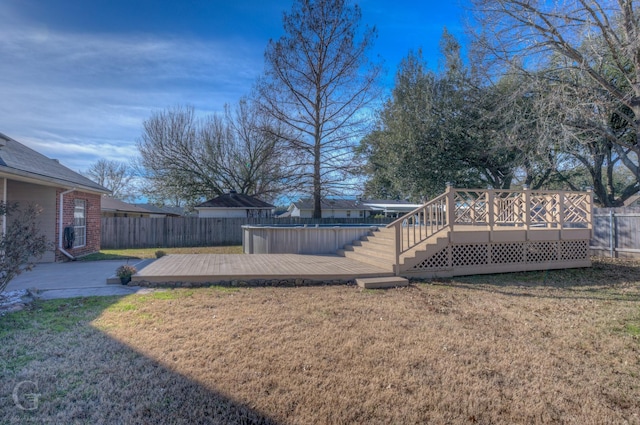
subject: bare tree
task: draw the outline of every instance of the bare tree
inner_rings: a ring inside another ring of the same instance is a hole
[[[375,28],[360,29],[361,12],[358,6],[348,6],[346,0],[295,0],[291,12],[284,15],[283,20],[285,35],[278,40],[271,40],[265,52],[266,74],[258,86],[262,107],[273,117],[287,126],[293,136],[287,140],[303,156],[301,164],[305,169],[305,181],[313,196],[314,202],[313,218],[321,218],[321,197],[330,191],[341,191],[346,189],[350,184],[349,173],[353,170],[354,153],[359,137],[363,135],[366,124],[370,122],[365,109],[376,97],[375,83],[382,67],[369,61],[367,55],[376,35]]]
[[[157,191],[156,202],[160,198],[180,204],[180,199],[191,205],[199,200],[221,194],[230,188],[244,194],[257,195],[271,199],[293,186],[299,173],[290,166],[291,157],[287,151],[279,124],[259,112],[252,101],[244,99],[234,108],[227,106],[224,113],[197,119],[194,107],[176,107],[155,113],[144,122],[144,131],[138,145],[141,156],[140,164],[144,176],[150,184],[145,190],[151,193]]]
[[[110,190],[114,198],[125,200],[131,200],[135,198],[135,189],[133,185],[134,173],[132,167],[123,162],[101,159],[91,165],[83,174],[97,183]]]
[[[557,138],[548,142],[558,143],[589,170],[597,196],[603,205],[618,205],[640,188],[640,13],[638,0],[567,0],[556,2],[540,0],[475,0],[477,17],[482,29],[475,39],[485,57],[505,66],[518,67],[534,79],[544,79],[544,97],[540,92],[538,97],[542,99],[539,120],[546,120],[547,129],[554,128],[561,131],[551,131]],[[614,168],[624,165],[635,177],[635,183],[627,185],[620,193],[615,193]],[[601,174],[604,166],[606,178]]]
[[[24,271],[28,271],[35,267],[35,262],[51,247],[46,238],[40,231],[38,223],[38,217],[41,211],[37,206],[29,205],[19,210],[18,203],[8,204],[0,201],[0,214],[8,223],[5,233],[0,236],[0,294],[4,291],[9,282]]]

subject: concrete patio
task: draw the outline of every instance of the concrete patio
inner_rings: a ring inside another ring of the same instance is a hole
[[[113,285],[107,285],[107,279],[113,276],[117,267],[128,262],[120,260],[114,261],[82,261],[59,263],[45,263],[39,264],[31,271],[23,273],[11,281],[5,291],[35,290],[39,298],[45,299],[116,295],[126,295],[137,292],[143,289],[135,286]],[[140,269],[153,260],[130,260],[129,263]]]

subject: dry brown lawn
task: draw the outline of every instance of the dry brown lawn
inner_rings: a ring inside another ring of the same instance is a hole
[[[34,309],[0,318],[0,357],[6,361],[2,368],[0,416],[1,423],[109,423],[138,424],[188,423],[370,424],[380,423],[487,424],[640,424],[640,263],[599,261],[590,269],[473,277],[440,282],[416,283],[408,288],[372,291],[350,286],[332,286],[303,288],[181,289],[123,298],[79,299],[35,304]],[[38,407],[30,412],[18,409],[10,396],[18,383],[29,381],[37,385]]]

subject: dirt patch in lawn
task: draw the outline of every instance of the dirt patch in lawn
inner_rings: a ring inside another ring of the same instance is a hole
[[[94,305],[74,305],[82,301],[66,300],[57,304],[37,303],[33,309],[0,318],[0,358],[5,359],[1,394],[11,394],[17,383],[29,381],[38,384],[39,404],[33,411],[18,410],[10,395],[0,401],[0,416],[20,424],[25,419],[63,423],[266,423],[297,424],[322,423],[573,423],[577,424],[640,423],[640,268],[637,263],[614,264],[600,261],[593,270],[488,276],[415,284],[407,288],[375,291],[343,286],[328,287],[176,290],[108,299]],[[618,267],[629,268],[621,274]]]

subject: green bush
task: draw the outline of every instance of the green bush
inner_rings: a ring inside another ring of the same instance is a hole
[[[165,251],[161,250],[157,250],[155,253],[156,258],[160,258],[168,254]]]

